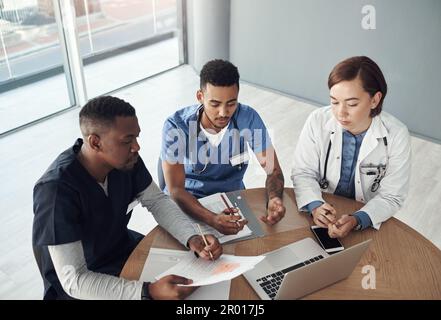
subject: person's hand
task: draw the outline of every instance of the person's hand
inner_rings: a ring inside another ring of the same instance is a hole
[[[333,207],[333,206],[327,203],[323,203],[322,205],[316,208],[312,211],[313,220],[315,224],[321,227],[328,228],[329,225],[335,223],[337,219],[336,216],[336,211]]]
[[[284,217],[286,210],[281,199],[278,197],[274,197],[270,199],[268,203],[267,214],[266,216],[262,216],[261,215],[260,220],[269,225],[272,225],[278,222]]]
[[[334,223],[329,225],[328,228],[328,233],[331,238],[342,238],[346,236],[350,231],[356,227],[358,223],[356,218],[354,216],[348,215],[341,215],[343,216]]]
[[[214,214],[210,225],[223,234],[228,235],[232,234],[236,234],[243,229],[244,225],[248,223],[247,219],[243,219],[238,213],[237,215],[238,211],[236,208],[231,208],[232,215],[229,209],[225,209],[222,213],[218,214]]]
[[[218,259],[221,255],[223,253],[223,249],[219,242],[217,238],[210,234],[204,236],[207,240],[208,246],[206,246],[201,235],[196,235],[190,238],[188,242],[188,245],[190,249],[198,254],[202,258],[206,260],[211,260],[210,251],[212,255],[214,260]]]
[[[197,289],[199,287],[190,287],[178,286],[178,284],[182,284],[187,285],[192,283],[193,281],[189,279],[180,276],[174,275],[169,275],[164,277],[149,285],[149,292],[151,297],[155,300],[164,300],[162,299],[171,300],[175,300],[184,299]]]

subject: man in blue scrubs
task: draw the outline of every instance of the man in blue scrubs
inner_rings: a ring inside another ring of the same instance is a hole
[[[183,211],[191,216],[208,224],[224,234],[235,234],[242,230],[246,221],[238,221],[241,217],[228,215],[227,209],[221,214],[212,212],[202,206],[196,199],[219,192],[226,192],[244,189],[243,177],[247,168],[248,148],[252,149],[267,174],[266,184],[268,207],[266,216],[261,217],[261,220],[270,225],[278,222],[286,214],[282,199],[284,186],[284,178],[275,152],[263,121],[254,109],[238,102],[239,84],[239,74],[237,69],[232,63],[222,60],[213,60],[205,64],[200,73],[200,88],[196,94],[199,104],[180,109],[166,120],[163,129],[161,157],[166,186],[164,192],[169,193]]]
[[[130,254],[144,236],[127,228],[134,204],[138,201],[151,212],[160,225],[182,243],[204,259],[218,258],[223,251],[215,237],[207,234],[208,246],[204,245],[203,238],[199,236],[187,217],[168,196],[164,195],[153,181],[138,152],[140,147],[137,141],[140,131],[134,108],[124,100],[107,96],[91,100],[80,111],[80,126],[83,138],[76,141],[74,145],[59,155],[35,185],[34,194],[33,247],[44,282],[44,299],[165,299],[186,298],[194,289],[177,285],[188,284],[191,280],[172,275],[163,278],[153,283],[126,280],[118,276]]]

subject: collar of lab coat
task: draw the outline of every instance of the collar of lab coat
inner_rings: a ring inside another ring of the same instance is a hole
[[[373,118],[370,126],[367,131],[362,143],[359,154],[359,159],[363,159],[377,146],[379,139],[381,139],[388,136],[388,131],[384,125],[380,115],[378,115]],[[330,136],[331,142],[334,146],[339,146],[341,143],[341,138],[335,141],[335,137],[341,137],[342,133],[342,128],[335,118],[331,112],[331,116],[325,124],[325,128],[331,132],[329,133],[335,132]],[[341,150],[341,147],[336,149]]]

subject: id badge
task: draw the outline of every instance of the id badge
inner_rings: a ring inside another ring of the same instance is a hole
[[[230,162],[232,166],[236,166],[241,164],[245,162],[250,160],[250,157],[248,152],[244,152],[244,153],[236,155],[230,158]]]

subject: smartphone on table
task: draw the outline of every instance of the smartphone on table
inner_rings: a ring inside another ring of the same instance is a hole
[[[344,247],[340,241],[336,238],[331,238],[328,233],[328,229],[326,228],[321,227],[317,226],[311,226],[311,230],[319,243],[322,247],[327,253],[331,254],[344,250]]]

